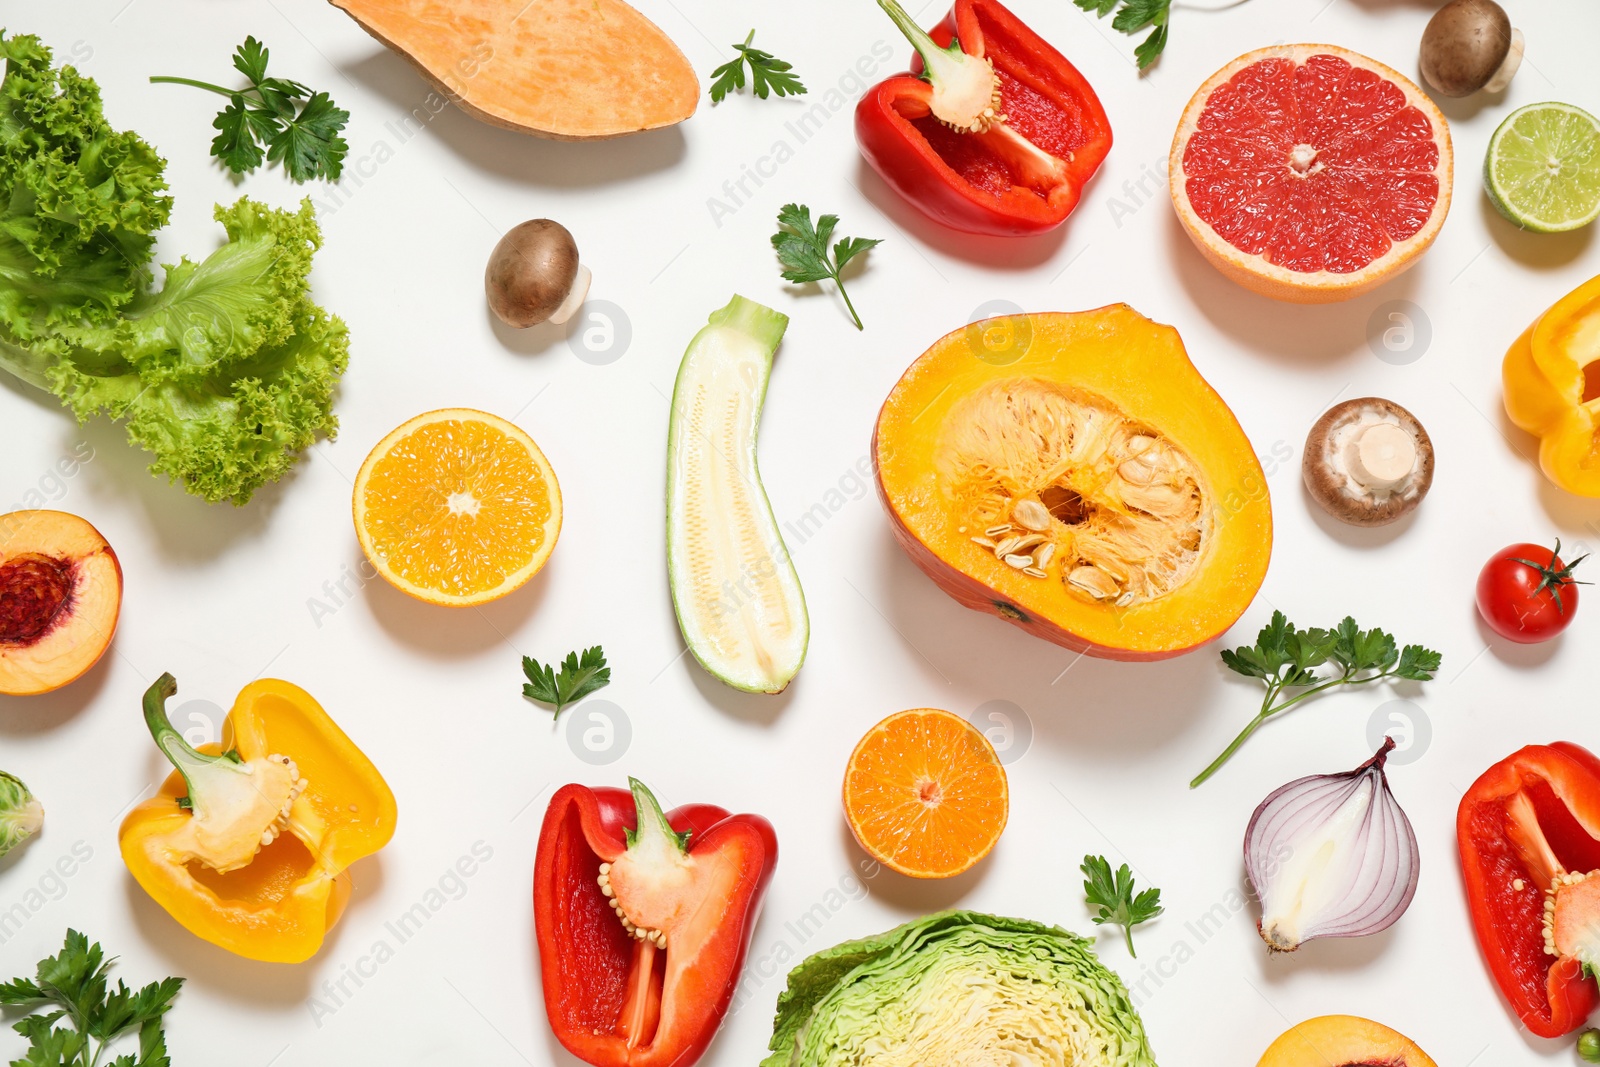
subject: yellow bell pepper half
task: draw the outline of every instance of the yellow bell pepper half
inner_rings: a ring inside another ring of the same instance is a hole
[[[156,795],[134,808],[120,826],[119,843],[125,863],[138,884],[189,932],[243,957],[270,962],[300,963],[315,954],[351,896],[350,864],[381,849],[393,836],[397,818],[396,799],[376,768],[307,692],[282,680],[258,680],[242,690],[224,724],[221,743],[192,749],[169,722],[163,705],[177,689],[171,675],[163,675],[144,696],[145,720],[157,745],[177,768]]]
[[[1540,469],[1553,483],[1574,494],[1600,498],[1600,275],[1570,293],[1539,317],[1513,344],[1503,362],[1504,403],[1508,416],[1518,426],[1540,438]]]

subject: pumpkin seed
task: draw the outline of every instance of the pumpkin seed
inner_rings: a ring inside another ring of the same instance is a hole
[[[1013,529],[1012,525],[1008,523],[1003,523],[987,528],[984,532],[985,536],[992,538],[1001,536],[1009,532]]]
[[[1036,567],[1027,567],[1023,568],[1023,573],[1032,577],[1039,578],[1044,578],[1048,577],[1047,572]]]
[[[969,539],[974,543],[986,549],[992,550],[996,548],[996,543],[987,537],[978,536],[974,536]]]
[[[1012,517],[1016,523],[1029,530],[1038,531],[1049,530],[1051,517],[1049,512],[1040,501],[1026,498],[1017,501],[1012,508]]]
[[[1016,569],[1021,570],[1032,566],[1034,562],[1032,555],[1020,554],[1009,554],[1004,557],[1004,562],[1008,565]]]
[[[1104,599],[1117,596],[1119,592],[1117,585],[1105,572],[1094,566],[1078,566],[1067,577],[1068,583],[1097,599]]]
[[[994,551],[996,556],[1001,558],[1014,552],[1023,539],[1017,536],[1013,536],[1006,538],[998,543],[995,547]]]
[[[1054,555],[1056,548],[1055,544],[1045,544],[1036,554],[1036,566],[1040,568],[1046,567]]]

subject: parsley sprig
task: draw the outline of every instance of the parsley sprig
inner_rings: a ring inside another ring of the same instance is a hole
[[[1073,0],[1077,6],[1102,18],[1116,10],[1112,25],[1115,30],[1132,35],[1149,26],[1154,28],[1134,50],[1140,70],[1148,68],[1162,52],[1168,40],[1171,0]]]
[[[581,652],[568,652],[558,674],[553,665],[546,665],[524,655],[522,662],[523,670],[529,681],[523,688],[523,695],[529,699],[553,705],[553,713],[558,716],[563,708],[609,684],[610,674],[601,646],[595,646]]]
[[[90,944],[84,934],[68,929],[61,953],[38,962],[34,979],[18,978],[0,985],[0,1005],[51,1009],[26,1015],[13,1025],[13,1029],[31,1042],[26,1057],[13,1062],[24,1067],[100,1067],[108,1046],[119,1036],[137,1030],[139,1051],[115,1057],[106,1067],[170,1067],[162,1020],[185,980],[172,977],[134,991],[119,980],[114,991],[109,988],[107,974],[115,959],[105,959],[100,944]],[[55,1025],[65,1020],[70,1026]]]
[[[769,91],[780,97],[805,94],[807,90],[788,62],[777,59],[770,53],[751,46],[755,31],[753,28],[742,44],[736,43],[732,46],[736,51],[735,58],[713,70],[710,94],[713,103],[720,103],[728,94],[745,86],[746,82],[744,66],[749,65],[752,91],[758,99],[768,99]]]
[[[1431,680],[1442,662],[1440,653],[1415,644],[1398,649],[1394,637],[1380,629],[1363,630],[1348,616],[1334,629],[1296,629],[1279,610],[1274,612],[1271,622],[1260,631],[1255,645],[1220,652],[1225,666],[1240,674],[1262,680],[1267,690],[1257,715],[1219,756],[1189,784],[1193,789],[1213,775],[1268,718],[1281,714],[1306,699],[1336,686],[1369,684],[1388,679],[1423,681]],[[1279,701],[1285,690],[1300,690],[1294,695]],[[1319,668],[1332,665],[1332,673],[1319,673]]]
[[[269,50],[251,35],[233,54],[233,66],[252,83],[245,89],[232,89],[192,79],[167,76],[150,77],[150,82],[188,85],[229,97],[229,104],[218,114],[212,124],[219,132],[210,150],[235,175],[251,172],[264,161],[281,164],[295,183],[303,183],[314,178],[337,181],[349,147],[340,135],[350,115],[335,105],[326,92],[314,92],[300,82],[266,76]]]
[[[809,207],[792,203],[783,206],[777,215],[778,232],[772,236],[771,242],[783,267],[782,278],[797,283],[819,282],[830,279],[834,282],[859,331],[863,326],[843,283],[841,272],[852,259],[881,243],[881,239],[841,238],[833,247],[830,261],[828,243],[839,220],[836,215],[826,214],[819,217],[813,227]]]
[[[1096,925],[1109,923],[1122,927],[1130,956],[1136,957],[1132,937],[1132,928],[1160,915],[1164,910],[1160,902],[1160,889],[1152,887],[1135,894],[1133,876],[1128,865],[1122,864],[1113,875],[1108,859],[1102,856],[1086,855],[1079,869],[1085,874],[1084,891],[1088,903],[1099,910],[1091,919]]]

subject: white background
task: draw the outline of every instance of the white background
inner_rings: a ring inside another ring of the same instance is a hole
[[[122,626],[112,652],[79,683],[45,698],[0,698],[0,765],[28,780],[50,812],[43,836],[0,865],[0,911],[19,903],[79,841],[92,857],[0,947],[0,973],[27,972],[71,924],[104,942],[131,983],[177,974],[190,979],[168,1026],[176,1064],[573,1063],[550,1036],[538,992],[529,896],[536,830],[551,789],[641,776],[670,801],[704,800],[769,816],[783,845],[742,999],[704,1062],[747,1066],[762,1056],[783,971],[802,954],[952,905],[1091,929],[1076,867],[1085,852],[1105,853],[1163,889],[1168,914],[1138,931],[1137,961],[1106,931],[1101,956],[1136,988],[1156,1053],[1168,1064],[1248,1064],[1288,1024],[1331,1011],[1373,1016],[1407,1032],[1444,1065],[1570,1062],[1571,1046],[1522,1034],[1482,967],[1464,907],[1453,843],[1454,806],[1475,775],[1522,744],[1563,738],[1595,746],[1592,668],[1600,607],[1586,608],[1562,640],[1524,649],[1491,638],[1471,606],[1478,566],[1509,541],[1600,543],[1600,506],[1548,486],[1500,411],[1499,359],[1534,315],[1600,269],[1593,230],[1548,237],[1519,233],[1492,212],[1478,179],[1487,138],[1514,105],[1555,98],[1600,111],[1600,6],[1581,0],[1508,2],[1529,57],[1505,98],[1446,103],[1457,159],[1454,209],[1434,248],[1412,271],[1376,292],[1331,308],[1280,305],[1235,288],[1192,250],[1157,179],[1181,108],[1198,84],[1239,52],[1278,41],[1334,41],[1410,71],[1431,3],[1406,0],[1258,0],[1219,14],[1181,8],[1160,67],[1139,79],[1130,41],[1061,0],[1016,0],[1016,11],[1078,64],[1105,101],[1117,143],[1073,218],[1054,234],[1025,241],[957,237],[922,220],[860,163],[846,103],[803,145],[783,127],[835,87],[855,97],[857,60],[879,80],[908,54],[874,4],[642,0],[704,77],[747,32],[795,65],[813,92],[800,100],[732,98],[672,130],[589,145],[540,141],[481,125],[449,107],[403,143],[389,124],[426,101],[428,86],[334,7],[311,0],[112,0],[70,4],[12,0],[7,30],[35,33],[100,83],[112,123],[139,131],[166,157],[176,205],[160,258],[204,255],[220,240],[211,205],[244,194],[287,207],[305,192],[271,170],[233,184],[207,157],[218,99],[147,75],[229,79],[229,51],[251,32],[272,47],[272,72],[325,88],[352,114],[342,204],[316,186],[326,240],[312,276],[317,299],[349,322],[353,356],[337,406],[343,429],[247,507],[209,506],[145,474],[146,458],[103,421],[78,429],[52,399],[8,382],[0,392],[0,506],[41,488],[108,536],[127,572]],[[1180,330],[1198,367],[1233,407],[1270,471],[1277,536],[1267,584],[1229,641],[1247,643],[1275,606],[1303,625],[1330,625],[1346,613],[1443,651],[1441,678],[1419,693],[1359,692],[1322,698],[1267,728],[1199,792],[1185,786],[1255,710],[1260,690],[1223,670],[1213,648],[1151,666],[1085,660],[951,602],[901,555],[859,474],[876,410],[899,374],[933,340],[994,299],[1032,310],[1082,310],[1121,300]],[[179,678],[179,726],[265,673],[312,691],[381,768],[399,798],[400,829],[384,853],[355,867],[356,898],[318,957],[300,967],[249,963],[188,935],[124,872],[114,838],[122,812],[166,773],[137,713],[140,693],[164,669]],[[685,343],[734,290],[793,316],[769,389],[759,457],[777,516],[790,522],[821,502],[832,517],[795,551],[814,629],[806,668],[782,697],[726,690],[683,655],[664,577],[662,491],[668,396]],[[525,590],[478,612],[430,608],[373,581],[319,620],[310,604],[361,560],[349,519],[350,480],[373,443],[405,418],[442,405],[476,406],[513,418],[539,441],[561,478],[567,518],[553,561]],[[1202,940],[1199,919],[1243,890],[1239,843],[1250,811],[1273,787],[1302,774],[1346,770],[1370,755],[1369,726],[1398,695],[1414,699],[1415,745],[1390,778],[1421,839],[1423,870],[1415,905],[1390,932],[1268,959],[1247,906]],[[861,733],[890,711],[928,705],[966,713],[997,699],[1023,709],[1010,751],[1011,824],[991,859],[963,878],[929,885],[883,873],[862,887],[837,797],[844,760]],[[1300,445],[1312,421],[1338,397],[1390,396],[1426,424],[1439,454],[1434,491],[1411,520],[1378,532],[1342,527],[1316,511],[1299,484]],[[507,332],[487,315],[480,276],[500,230],[541,215],[567,224],[596,275],[592,296],[624,309],[632,342],[609,366],[580,361],[559,328]],[[519,654],[549,659],[594,642],[604,644],[615,679],[599,696],[626,711],[632,744],[606,767],[580,761],[562,722],[520,697]],[[886,238],[849,286],[867,329],[854,330],[833,293],[783,284],[767,243],[777,207],[793,199],[842,215],[841,233]],[[318,1019],[310,999],[368,958],[386,929],[481,840],[494,855],[415,937]],[[1384,362],[1367,340],[1393,299],[1415,303],[1418,344]],[[793,156],[736,205],[722,191],[783,139]],[[87,440],[95,457],[59,489],[48,472]],[[820,903],[828,918],[803,939],[789,925]],[[736,209],[714,221],[710,197]]]

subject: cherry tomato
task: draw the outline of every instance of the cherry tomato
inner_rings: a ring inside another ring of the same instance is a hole
[[[1533,643],[1548,640],[1565,630],[1575,615],[1579,602],[1578,585],[1582,584],[1572,577],[1572,569],[1587,556],[1565,565],[1559,557],[1560,543],[1558,539],[1554,551],[1535,544],[1521,543],[1509,546],[1490,559],[1479,574],[1476,589],[1477,608],[1486,623],[1499,635],[1514,642]]]

